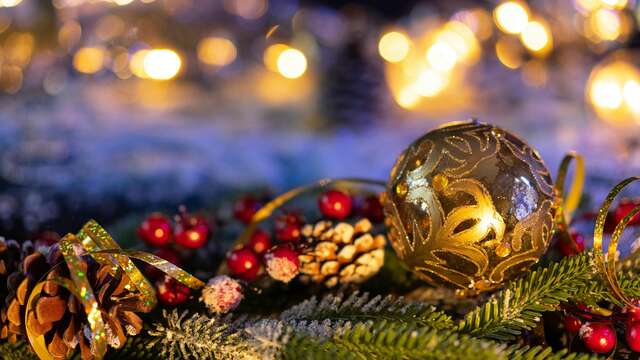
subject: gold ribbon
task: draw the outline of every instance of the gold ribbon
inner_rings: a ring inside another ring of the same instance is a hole
[[[558,206],[556,216],[556,223],[565,227],[569,224],[574,213],[579,205],[585,180],[585,171],[584,160],[582,156],[576,152],[573,151],[566,154],[562,160],[559,168],[555,183],[555,187],[557,194],[557,202]],[[571,186],[567,196],[565,196],[564,186],[570,165],[575,160],[575,170]]]
[[[636,181],[640,180],[640,177],[630,177],[616,185],[609,193],[599,210],[596,220],[594,234],[594,257],[597,268],[604,278],[611,291],[618,300],[627,305],[633,305],[631,301],[620,287],[616,270],[616,264],[617,246],[624,230],[636,214],[640,213],[640,205],[634,207],[616,226],[612,234],[606,254],[606,259],[603,250],[603,238],[605,222],[611,205],[618,194],[628,185]]]
[[[121,269],[129,279],[129,286],[133,287],[142,301],[143,307],[141,311],[146,312],[150,311],[155,307],[157,300],[154,287],[134,264],[130,258],[135,258],[153,266],[185,285],[194,289],[204,287],[204,283],[180,268],[155,255],[140,251],[130,251],[122,250],[108,233],[99,225],[94,220],[90,220],[77,235],[67,234],[59,243],[61,253],[70,273],[71,279],[58,277],[37,282],[28,299],[25,315],[25,324],[27,314],[31,311],[35,311],[34,307],[46,282],[51,281],[69,290],[81,303],[86,313],[92,335],[91,344],[91,352],[98,359],[103,357],[107,349],[107,343],[104,319],[84,269],[85,260],[81,256],[89,255],[102,265],[111,266],[114,271]],[[37,355],[40,359],[53,360],[54,358],[49,352],[45,343],[44,335],[37,336],[26,327],[27,337]]]

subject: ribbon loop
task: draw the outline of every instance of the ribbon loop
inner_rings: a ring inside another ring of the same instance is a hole
[[[634,207],[616,226],[610,240],[606,255],[606,260],[603,251],[603,240],[605,223],[611,205],[619,193],[627,186],[632,183],[640,180],[640,177],[630,177],[617,184],[609,193],[599,210],[595,225],[594,236],[594,257],[597,268],[602,274],[612,292],[618,300],[628,305],[632,305],[631,301],[624,293],[619,284],[617,276],[616,267],[617,246],[624,230],[628,224],[640,211],[640,206]]]
[[[561,162],[556,179],[555,184],[558,202],[558,208],[556,216],[556,223],[565,227],[570,223],[574,213],[578,207],[582,196],[582,192],[585,180],[585,171],[584,160],[582,156],[576,152],[572,151],[565,155]],[[573,161],[575,161],[575,170],[572,182],[567,195],[565,197],[565,183],[569,168]]]

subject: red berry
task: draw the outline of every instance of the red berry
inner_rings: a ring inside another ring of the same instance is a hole
[[[628,307],[625,312],[629,315],[627,321],[632,322],[640,321],[640,308],[637,304]]]
[[[175,265],[180,266],[180,260],[175,250],[170,248],[162,248],[155,251],[154,254],[159,257]],[[146,269],[146,273],[150,278],[155,279],[162,277],[164,274],[163,272],[153,266],[147,264]]]
[[[581,320],[577,317],[572,315],[567,315],[564,317],[564,321],[565,329],[570,333],[577,333],[580,329],[582,325],[582,324]]]
[[[267,273],[276,280],[281,281],[286,283],[292,280],[299,272],[299,265],[298,252],[286,245],[280,245],[270,250],[265,256],[265,261]]]
[[[572,256],[582,252],[585,250],[585,241],[583,235],[575,231],[571,231],[569,238],[562,236],[561,235],[557,243],[558,249],[563,256]]]
[[[626,341],[630,349],[636,352],[640,352],[640,322],[629,322],[626,329],[625,333]]]
[[[192,249],[197,249],[203,246],[206,242],[208,238],[210,229],[207,221],[201,216],[185,214],[181,214],[178,223],[175,233],[175,242],[180,245]]]
[[[318,205],[322,214],[327,217],[339,220],[342,220],[349,216],[352,206],[352,200],[350,196],[342,191],[334,190],[330,190],[322,193],[318,200]]]
[[[363,217],[365,217],[371,221],[375,223],[380,222],[384,219],[384,215],[382,206],[377,196],[372,195],[365,198],[362,204],[360,211]]]
[[[254,214],[261,208],[260,202],[254,198],[250,196],[246,196],[238,200],[234,205],[233,212],[236,219],[246,224],[250,223]]]
[[[276,218],[275,223],[275,234],[277,239],[284,242],[290,242],[297,241],[300,237],[301,233],[301,229],[304,222],[300,216],[294,213],[288,213],[280,216]]]
[[[186,286],[167,276],[164,277],[164,278],[156,282],[156,285],[158,298],[162,303],[167,305],[174,306],[185,302],[189,297],[190,293],[190,289]]]
[[[257,256],[253,251],[248,248],[240,248],[232,251],[227,257],[227,266],[232,274],[245,280],[250,281],[254,280],[259,272],[260,264]]]
[[[171,223],[165,216],[159,213],[154,213],[145,219],[139,226],[137,233],[140,238],[152,246],[158,247],[162,247],[168,244],[171,239],[172,234]]]
[[[252,235],[247,245],[247,246],[257,254],[260,255],[267,251],[272,245],[271,237],[265,230],[257,229]]]
[[[596,353],[602,353],[600,354],[609,353],[615,347],[617,338],[615,330],[611,325],[604,323],[585,323],[580,329],[580,336],[589,350]]]
[[[622,221],[625,216],[631,212],[634,207],[640,205],[640,200],[633,200],[626,198],[621,200],[616,209],[614,213],[614,221],[616,226],[620,221]],[[630,220],[629,225],[636,225],[640,224],[640,214],[638,214]]]

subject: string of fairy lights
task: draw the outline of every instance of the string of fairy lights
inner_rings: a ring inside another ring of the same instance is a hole
[[[595,58],[604,59],[592,68],[585,90],[585,98],[599,117],[611,122],[629,124],[640,124],[640,72],[638,56],[623,48],[638,27],[640,8],[635,0],[575,0],[571,2],[544,2],[534,9],[524,2],[512,0],[496,3],[493,8],[475,7],[460,9],[447,18],[437,14],[412,15],[393,24],[376,27],[377,52],[385,64],[386,83],[399,108],[411,111],[431,111],[465,102],[465,94],[473,93],[466,80],[468,73],[484,58],[493,57],[506,68],[520,73],[524,84],[531,87],[545,87],[550,80],[550,62],[557,50],[573,47],[588,51]],[[110,74],[121,80],[135,78],[157,82],[165,82],[183,78],[189,70],[205,68],[209,71],[218,72],[241,61],[243,43],[232,30],[214,32],[201,38],[194,46],[182,47],[160,39],[146,40],[137,38],[123,16],[92,12],[90,26],[81,21],[83,7],[133,6],[137,9],[159,5],[153,0],[53,0],[54,11],[60,15],[55,39],[76,73],[91,76]],[[279,76],[282,80],[273,79],[268,84],[283,87],[301,88],[295,82],[313,82],[317,77],[311,76],[319,62],[318,44],[307,31],[298,31],[291,25],[291,34],[283,39],[271,35],[278,33],[280,25],[269,25],[258,43],[262,53],[260,66],[267,72]],[[0,90],[9,94],[19,93],[24,84],[24,75],[39,48],[35,33],[13,29],[11,14],[0,13],[1,56]],[[256,22],[269,16],[270,4],[268,0],[221,0],[223,10],[247,23]],[[64,75],[54,71],[42,77],[42,87],[47,93],[57,94],[64,85]],[[190,0],[177,0],[171,7],[166,0],[161,7],[169,14],[181,6],[197,8]],[[34,0],[0,0],[0,8],[17,9]],[[307,9],[297,8],[288,19],[293,25]]]

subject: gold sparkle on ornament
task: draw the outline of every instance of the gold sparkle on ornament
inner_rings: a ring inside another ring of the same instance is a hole
[[[395,191],[398,196],[403,197],[408,193],[408,187],[407,183],[403,181],[403,182],[398,183],[395,188]]]
[[[511,247],[509,243],[502,243],[496,248],[495,253],[500,257],[505,257],[511,254]]]
[[[436,191],[441,192],[445,190],[448,185],[448,179],[445,175],[439,174],[438,174],[433,177],[432,184],[433,187]]]

